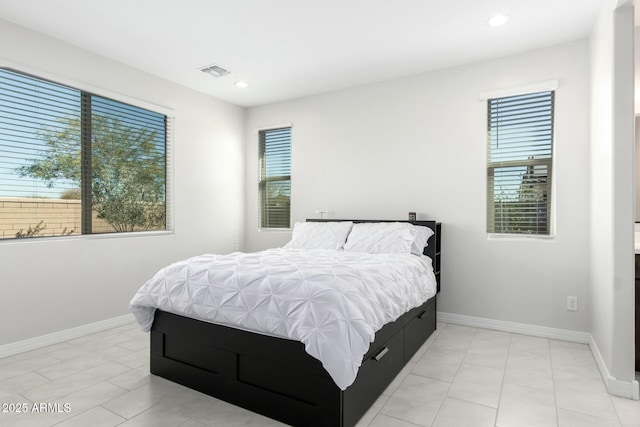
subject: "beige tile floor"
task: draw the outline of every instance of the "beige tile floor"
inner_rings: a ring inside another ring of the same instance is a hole
[[[438,330],[419,351],[360,422],[358,426],[389,427],[442,426],[446,427],[519,426],[640,426],[640,402],[608,396],[589,348],[585,345],[441,323]],[[282,424],[149,374],[148,353],[148,337],[132,324],[0,360],[0,427],[37,426],[85,427],[134,426],[277,426]],[[42,413],[33,410],[45,402]],[[27,413],[17,413],[15,409],[25,407]]]

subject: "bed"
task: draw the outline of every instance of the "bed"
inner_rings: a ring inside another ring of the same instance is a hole
[[[240,329],[221,323],[213,323],[175,312],[172,305],[168,310],[155,309],[149,327],[151,334],[151,373],[266,416],[294,426],[354,426],[362,416],[427,339],[436,330],[436,294],[390,321],[386,323],[373,334],[362,358],[357,360],[355,374],[346,379],[339,374],[352,372],[338,367],[336,375],[331,364],[309,355],[309,343],[279,336],[277,326],[273,326],[274,334],[255,331],[250,327]],[[433,230],[422,253],[430,258],[438,294],[440,288],[440,268],[441,224],[434,221],[399,221]],[[397,225],[398,221],[356,220],[314,220],[307,222],[351,222],[355,224],[390,223]],[[358,342],[358,336],[348,336],[347,342]]]

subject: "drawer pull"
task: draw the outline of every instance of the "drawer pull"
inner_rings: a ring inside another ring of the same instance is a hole
[[[423,318],[426,313],[426,311],[421,312],[423,313],[419,313],[421,314],[416,317],[419,319],[423,319]]]
[[[376,361],[380,361],[387,353],[390,350],[386,347],[384,348],[374,356],[371,358]]]

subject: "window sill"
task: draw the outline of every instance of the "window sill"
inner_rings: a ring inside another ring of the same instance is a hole
[[[529,241],[554,242],[556,237],[555,235],[536,235],[514,234],[487,233],[487,240],[494,241],[520,241],[524,242]]]
[[[63,236],[51,237],[38,237],[16,238],[0,240],[0,245],[5,244],[32,244],[46,242],[62,242],[82,240],[116,239],[128,238],[145,237],[170,236],[176,234],[171,230],[166,230],[162,231],[132,232],[108,233]]]

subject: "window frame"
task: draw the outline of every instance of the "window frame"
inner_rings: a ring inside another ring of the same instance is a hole
[[[291,210],[291,203],[292,195],[291,186],[292,182],[291,165],[291,158],[293,149],[292,145],[293,137],[293,127],[291,123],[276,125],[260,128],[256,130],[258,137],[258,196],[257,200],[258,206],[257,214],[258,218],[258,230],[267,232],[274,231],[289,231],[292,229]],[[283,129],[289,129],[289,175],[283,175],[268,177],[263,177],[262,173],[265,168],[265,160],[263,150],[263,135],[270,131],[276,131]],[[289,227],[274,227],[264,226],[263,215],[263,190],[269,182],[285,182],[289,181],[289,215],[288,219]]]
[[[556,157],[556,134],[557,94],[558,82],[553,80],[511,88],[488,91],[481,94],[480,99],[483,103],[486,120],[485,128],[486,181],[485,185],[486,197],[486,218],[485,225],[488,239],[531,240],[529,239],[554,240],[556,231],[555,222],[555,195],[556,179],[554,170]],[[491,124],[490,123],[490,100],[523,95],[531,95],[544,92],[552,92],[551,129],[551,157],[547,159],[532,159],[497,162],[491,163],[489,141]],[[499,231],[490,231],[489,223],[496,211],[490,207],[495,203],[494,195],[490,190],[489,185],[492,175],[497,167],[507,167],[511,166],[532,167],[541,165],[547,166],[547,208],[548,234],[522,233],[511,233]]]
[[[83,234],[82,225],[79,233],[63,236],[38,236],[26,238],[10,238],[0,239],[0,244],[31,244],[52,241],[65,241],[81,239],[100,239],[144,237],[174,235],[174,219],[175,215],[174,196],[174,127],[176,115],[173,109],[150,102],[105,89],[48,72],[3,60],[0,60],[0,69],[4,69],[30,77],[41,81],[63,86],[79,91],[82,95],[87,94],[145,110],[165,116],[165,150],[164,154],[165,164],[165,228],[161,230],[110,232]],[[80,215],[84,215],[83,210]]]

